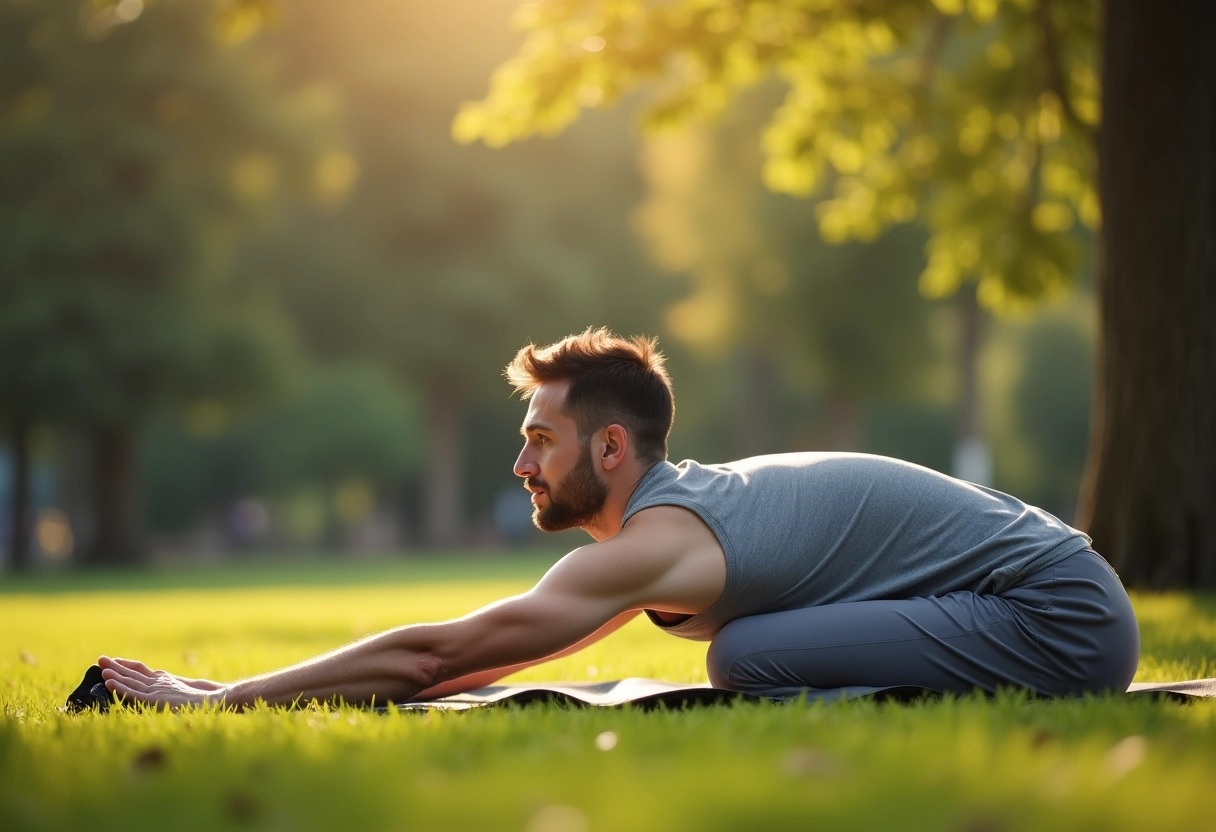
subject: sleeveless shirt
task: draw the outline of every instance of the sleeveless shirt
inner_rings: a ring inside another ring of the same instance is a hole
[[[762,456],[724,464],[705,465],[692,461],[658,463],[643,477],[627,504],[621,526],[640,510],[661,505],[681,506],[696,513],[716,535],[726,560],[725,591],[711,607],[676,624],[665,624],[648,611],[652,620],[671,634],[698,640],[710,640],[724,624],[739,617],[832,603],[931,596],[962,590],[994,594],[1090,545],[1090,538],[1050,514],[1003,493],[900,460],[856,453],[796,453]]]

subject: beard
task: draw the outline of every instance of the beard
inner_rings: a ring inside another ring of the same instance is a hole
[[[585,445],[579,460],[575,467],[562,478],[555,489],[550,489],[542,483],[547,497],[548,507],[534,506],[532,519],[535,526],[544,532],[555,532],[585,526],[595,519],[602,511],[608,495],[608,486],[597,477],[591,458],[589,445]]]

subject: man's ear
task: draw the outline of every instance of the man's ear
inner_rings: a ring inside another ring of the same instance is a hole
[[[618,424],[612,424],[603,429],[603,448],[601,462],[605,470],[612,470],[625,461],[626,456],[629,446],[629,436],[624,427]]]

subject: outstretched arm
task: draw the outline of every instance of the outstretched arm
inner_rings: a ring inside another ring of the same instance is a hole
[[[237,686],[204,679],[193,679],[151,669],[141,662],[104,656],[98,659],[109,689],[117,692],[122,698],[173,708],[210,702],[238,707],[242,704],[229,690]],[[522,669],[572,654],[616,631],[638,615],[638,611],[628,611],[618,616],[579,642],[551,656],[465,675],[433,686],[421,691],[411,698],[416,701],[427,701],[485,686]],[[302,691],[298,698],[305,701],[309,698]],[[258,678],[264,680],[275,673]],[[380,701],[387,701],[388,697],[381,696]]]
[[[629,580],[606,576],[605,565],[584,550],[577,550],[552,569],[530,592],[499,601],[464,617],[440,623],[410,625],[382,632],[296,665],[227,684],[187,679],[149,668],[139,662],[103,657],[99,660],[107,687],[123,698],[168,709],[212,703],[239,709],[260,701],[274,706],[314,700],[365,703],[403,702],[423,696],[431,698],[486,684],[512,671],[579,649],[624,624],[635,608]]]

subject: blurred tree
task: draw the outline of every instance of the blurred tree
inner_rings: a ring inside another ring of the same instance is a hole
[[[420,433],[418,406],[384,368],[373,366],[312,366],[300,373],[277,401],[233,419],[202,406],[189,409],[185,419],[157,419],[144,446],[144,468],[149,488],[149,524],[154,532],[176,536],[209,525],[224,531],[235,503],[256,496],[267,501],[286,502],[299,493],[321,494],[324,538],[333,545],[341,541],[334,497],[346,484],[357,483],[370,490],[373,509],[377,500],[396,500],[401,484],[416,474],[423,445],[409,440]]]
[[[424,412],[423,438],[402,435],[402,442],[419,442],[427,455],[422,493],[427,544],[447,547],[464,537],[468,471],[484,472],[482,461],[466,458],[469,408],[486,395],[504,396],[500,369],[528,339],[545,340],[600,322],[653,321],[660,313],[640,299],[658,297],[666,287],[652,280],[630,239],[626,214],[639,189],[631,151],[588,131],[547,148],[518,148],[508,157],[452,143],[449,125],[458,102],[474,93],[497,58],[511,48],[504,27],[511,3],[474,0],[445,3],[441,14],[433,6],[382,0],[350,6],[312,0],[283,7],[283,23],[271,36],[293,78],[327,85],[342,104],[351,186],[346,198],[326,209],[302,211],[247,259],[252,269],[283,274],[283,294],[314,355],[378,359],[419,392]]]
[[[1216,7],[1169,4],[1168,13],[1128,0],[1022,0],[880,0],[843,4],[819,0],[645,3],[640,0],[540,0],[523,5],[518,22],[531,33],[519,53],[496,72],[486,100],[466,105],[454,125],[458,138],[497,146],[528,135],[561,131],[584,107],[604,106],[645,81],[659,79],[663,88],[649,118],[652,124],[681,123],[719,112],[740,90],[775,72],[791,91],[764,133],[768,185],[801,196],[832,188],[815,210],[825,240],[872,239],[886,226],[919,218],[929,230],[928,261],[919,284],[928,295],[944,295],[974,279],[980,303],[993,308],[1019,307],[1064,290],[1077,271],[1076,221],[1094,229],[1105,214],[1099,385],[1087,490],[1091,502],[1080,514],[1103,549],[1132,583],[1216,586],[1216,450],[1210,441],[1216,392],[1210,382],[1216,362],[1212,189],[1216,59],[1201,39],[1212,27]],[[1099,137],[1098,29],[1101,16],[1104,55],[1101,110],[1107,122]],[[1095,137],[1102,155],[1100,210],[1094,174]]]
[[[266,211],[276,196],[312,175],[313,141],[321,141],[323,117],[310,102],[281,93],[271,72],[249,50],[226,46],[216,37],[212,4],[167,0],[147,6],[134,0],[108,5],[59,2],[7,2],[0,6],[6,69],[0,83],[0,251],[3,258],[0,287],[0,408],[18,433],[31,422],[67,423],[89,432],[92,450],[92,544],[85,547],[86,559],[99,563],[136,562],[143,556],[133,440],[148,414],[165,405],[200,399],[231,401],[262,394],[282,372],[292,341],[273,296],[255,281],[234,281],[227,266],[232,247]]]
[[[1093,362],[1091,340],[1076,321],[1050,316],[1028,329],[1021,354],[1024,363],[1013,396],[1019,427],[1037,458],[1042,494],[1040,503],[1058,510],[1064,515],[1071,514],[1070,507],[1075,505],[1084,465],[1092,391],[1088,382]]]
[[[1003,487],[1064,518],[1075,511],[1085,461],[1090,407],[1093,354],[1092,295],[1084,290],[1068,303],[1056,304],[1033,316],[1008,316],[995,319],[979,362],[985,381],[985,421],[992,444],[995,472]]]
[[[766,101],[751,95],[717,126],[660,134],[644,141],[642,159],[651,192],[636,212],[636,226],[650,244],[657,261],[671,271],[689,275],[691,292],[666,312],[666,329],[706,359],[719,361],[713,385],[723,391],[717,430],[736,434],[730,453],[742,455],[770,452],[776,447],[828,447],[858,450],[863,438],[863,411],[870,403],[916,392],[935,356],[927,325],[931,306],[918,297],[913,281],[924,237],[915,231],[891,235],[874,244],[831,247],[806,234],[806,203],[764,191],[757,176],[761,162],[753,137]],[[794,423],[791,415],[820,410],[819,426],[804,415]],[[819,400],[796,408],[787,406],[797,397]],[[733,382],[723,385],[718,372],[733,373]]]
[[[819,0],[719,3],[684,0],[661,4],[591,0],[543,0],[522,5],[517,22],[531,33],[517,56],[498,69],[486,100],[465,105],[454,126],[457,137],[497,146],[536,133],[553,133],[569,125],[583,107],[608,105],[644,81],[660,80],[659,100],[649,110],[648,124],[659,127],[717,115],[742,90],[775,73],[790,89],[764,133],[765,182],[775,190],[805,196],[829,186],[832,194],[815,208],[820,231],[826,240],[873,239],[886,227],[920,218],[930,230],[929,261],[920,282],[927,295],[947,295],[968,278],[978,279],[981,302],[994,307],[1022,302],[1065,289],[1074,271],[1076,243],[1063,233],[1078,219],[1091,226],[1099,220],[1097,198],[1090,178],[1098,105],[1094,55],[1097,9],[1092,0],[934,0],[873,0],[845,5]]]

